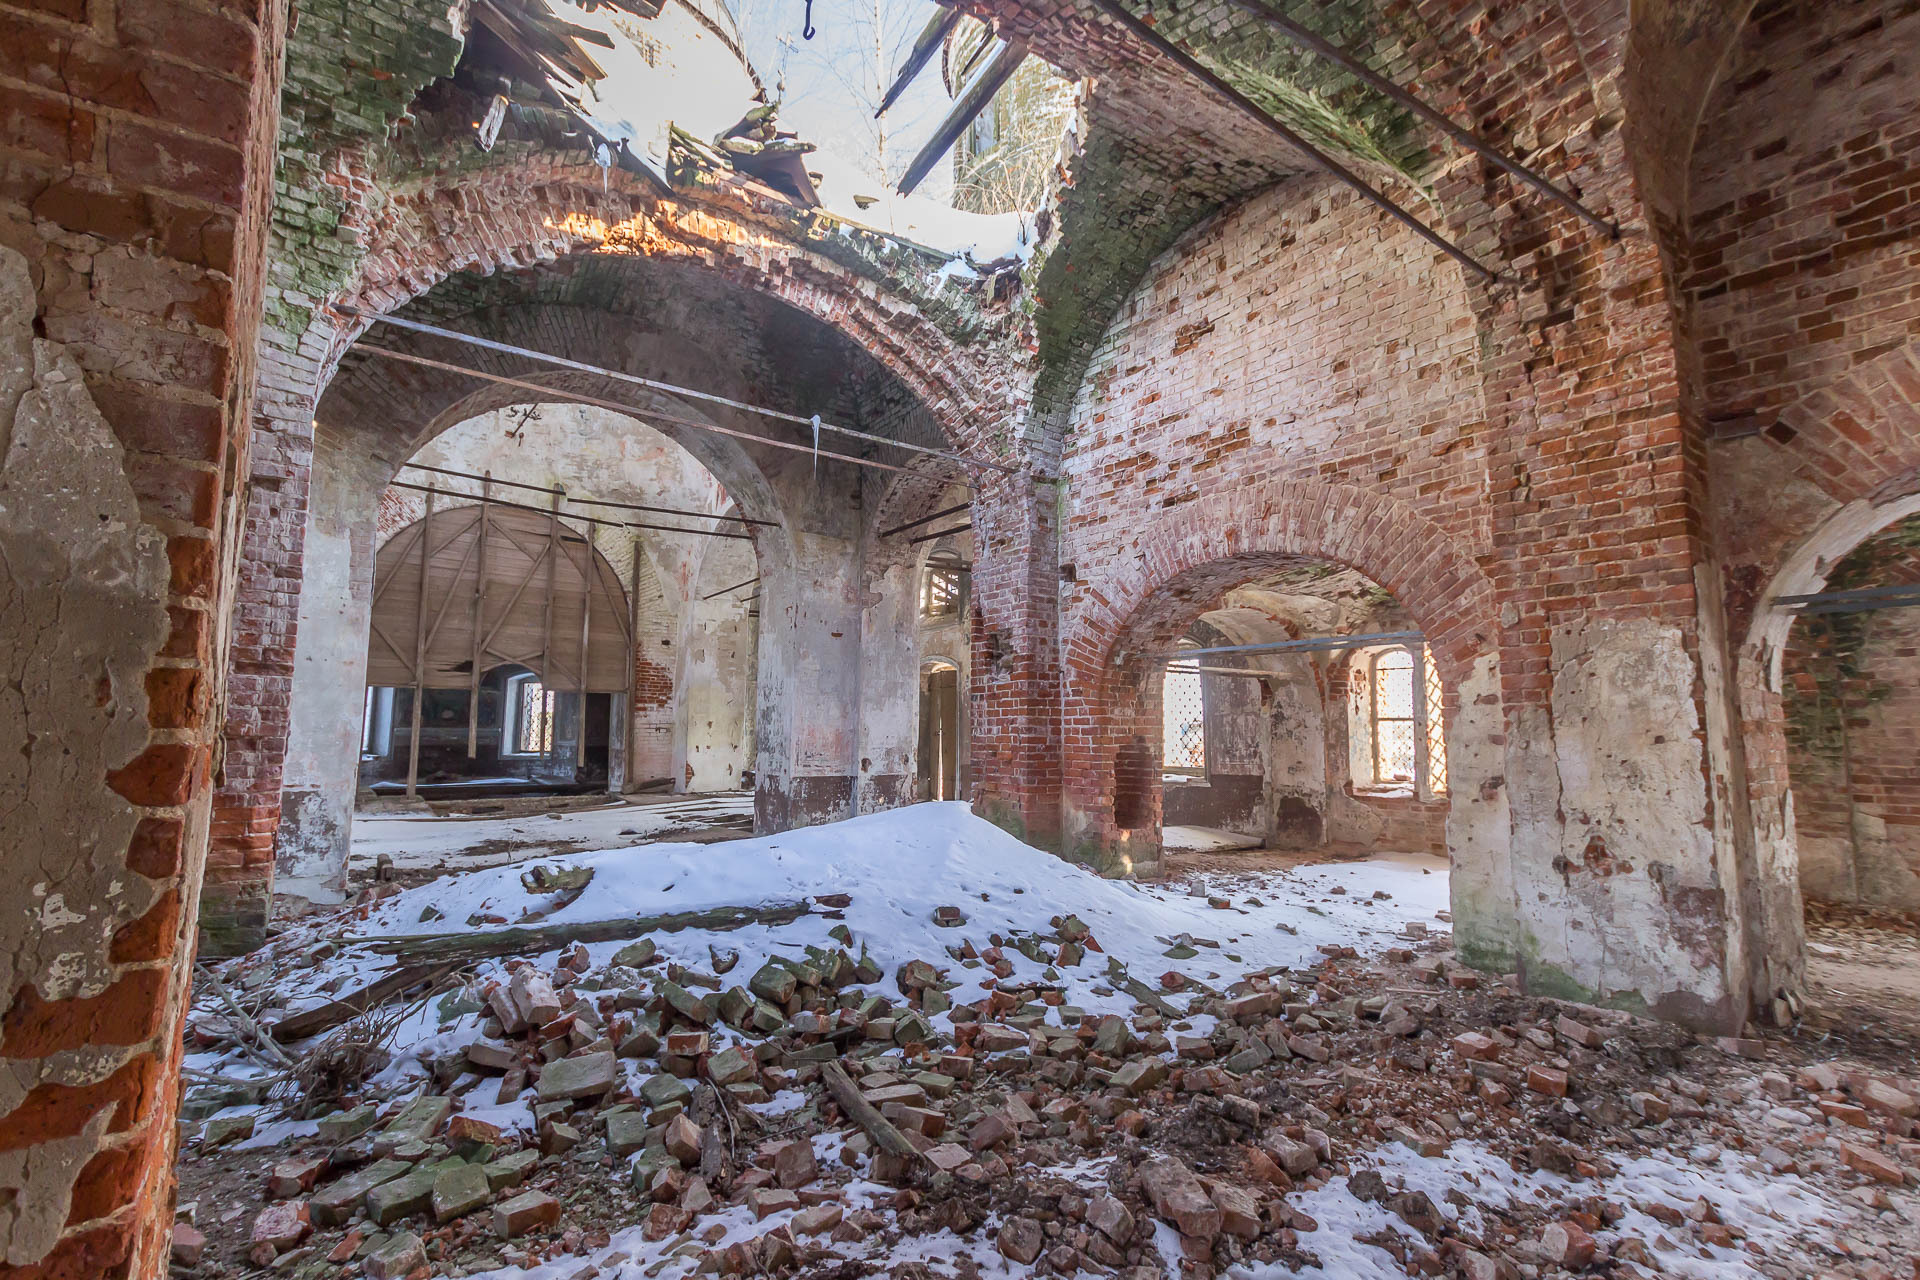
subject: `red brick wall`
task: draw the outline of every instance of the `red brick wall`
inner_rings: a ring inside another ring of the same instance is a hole
[[[1815,0],[1764,0],[1755,9],[1707,106],[1692,164],[1689,263],[1684,285],[1694,314],[1709,422],[1724,431],[1758,428],[1808,476],[1841,500],[1868,494],[1920,466],[1920,367],[1906,357],[1920,329],[1920,300],[1911,283],[1920,218],[1920,120],[1914,113],[1915,84],[1920,81],[1920,6],[1909,0],[1830,4]],[[1890,378],[1900,380],[1901,396],[1874,394]]]
[[[10,1277],[160,1276],[170,1229],[179,1024],[191,951],[221,686],[220,653],[232,568],[260,292],[285,6],[241,0],[0,0],[0,242],[26,255],[39,293],[39,327],[85,369],[88,390],[118,434],[144,519],[164,536],[172,572],[163,603],[172,623],[145,683],[149,746],[93,786],[112,789],[132,840],[88,851],[93,864],[122,866],[135,891],[66,903],[87,917],[90,945],[19,954],[15,989],[0,992],[5,1114],[0,1114],[0,1160],[27,1160],[23,1185],[10,1188]],[[16,918],[31,911],[17,876],[5,911]],[[86,743],[43,741],[30,748],[86,753]],[[115,914],[138,896],[153,902],[137,919]],[[62,798],[75,809],[103,803],[90,793]]]
[[[578,154],[535,153],[390,190],[358,154],[338,156],[336,191],[346,200],[341,237],[355,245],[353,275],[333,297],[308,300],[316,318],[298,333],[276,322],[263,331],[263,371],[255,422],[254,484],[232,658],[240,684],[227,716],[228,764],[216,805],[216,834],[210,857],[209,920],[228,928],[221,944],[241,948],[255,944],[270,894],[297,637],[298,598],[313,453],[312,422],[343,353],[367,326],[326,309],[335,301],[382,313],[398,309],[453,276],[505,273],[599,253],[612,260],[639,258],[697,266],[712,302],[701,322],[718,330],[729,321],[718,285],[778,299],[853,338],[924,401],[961,447],[999,451],[994,434],[1011,413],[1014,371],[962,350],[906,297],[867,293],[862,275],[799,246],[779,207],[732,196],[701,204],[660,201],[641,179],[581,162]],[[394,437],[386,446],[404,457],[458,400],[467,414],[527,398],[520,393],[475,394],[472,380],[416,377],[398,394],[378,368],[360,375],[379,411],[364,421],[386,425]],[[618,365],[627,358],[610,332],[592,333],[595,351],[580,348],[579,310],[571,323],[505,334],[524,345]],[[523,363],[508,361],[502,371],[524,374]]]

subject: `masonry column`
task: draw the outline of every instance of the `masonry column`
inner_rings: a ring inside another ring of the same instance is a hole
[[[265,335],[255,393],[249,485],[229,650],[229,695],[223,728],[223,764],[215,796],[200,925],[201,950],[212,955],[238,954],[262,945],[274,887],[274,841],[281,814],[282,763],[286,751],[312,462],[312,421],[318,360],[281,347],[295,337],[271,332]]]
[[[857,766],[860,642],[860,613],[857,605],[858,553],[855,539],[795,530],[790,558],[766,545],[761,548],[761,618],[757,686],[756,832],[769,833],[847,818],[854,812]]]
[[[1752,847],[1717,592],[1700,588],[1699,569],[1709,561],[1701,513],[1704,485],[1674,358],[1675,324],[1658,256],[1649,241],[1625,238],[1594,250],[1590,276],[1562,316],[1547,315],[1534,300],[1494,304],[1484,314],[1486,402],[1496,407],[1488,469],[1497,498],[1491,510],[1503,631],[1499,655],[1506,735],[1505,787],[1512,830],[1511,874],[1474,884],[1479,963],[1514,965],[1529,992],[1628,1008],[1704,1029],[1738,1031],[1754,996],[1744,960]],[[1515,915],[1510,931],[1489,927],[1510,891]]]
[[[163,1276],[172,1219],[171,1177],[180,1034],[202,875],[241,494],[272,169],[285,5],[227,6],[181,0],[47,5],[0,0],[0,145],[9,177],[0,199],[0,689],[6,877],[0,901],[0,1267],[10,1278]]]
[[[279,804],[281,815],[273,850],[277,891],[327,905],[344,901],[365,694],[380,497],[393,473],[392,465],[372,457],[355,438],[320,426],[314,430],[313,500],[304,531],[303,570],[297,599],[299,644],[297,655],[288,655],[287,731]]]
[[[976,812],[1038,847],[1061,851],[1062,833],[1062,736],[1058,614],[1059,582],[1067,569],[1058,563],[1057,488],[1053,482],[996,474],[982,478],[974,498],[975,561],[972,579],[971,735],[972,799]]]

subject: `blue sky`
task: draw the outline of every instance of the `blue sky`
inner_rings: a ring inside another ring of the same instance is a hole
[[[913,39],[939,8],[930,0],[813,0],[814,40],[802,39],[805,0],[728,0],[741,26],[748,53],[771,95],[784,77],[782,127],[870,169],[881,149],[871,118],[871,105],[877,101],[875,35],[877,27],[885,80],[890,78]],[[896,176],[938,124],[948,105],[936,58],[922,73],[911,90],[889,112],[885,122],[884,157],[889,176]],[[916,193],[945,200],[951,188],[951,169],[941,164]]]

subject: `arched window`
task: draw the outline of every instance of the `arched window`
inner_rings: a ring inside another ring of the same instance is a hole
[[[1202,678],[1199,672],[1170,665],[1165,674],[1163,689],[1163,766],[1166,772],[1184,774],[1204,774],[1206,767],[1205,705]],[[1191,668],[1190,658],[1185,665]]]
[[[534,672],[522,672],[506,680],[503,704],[501,747],[500,754],[516,756],[544,755],[551,751],[554,713],[554,692],[546,689]]]
[[[1415,778],[1415,715],[1412,655],[1407,650],[1395,648],[1375,654],[1372,664],[1372,740],[1373,779],[1381,784],[1400,783],[1412,784]]]
[[[923,572],[920,597],[921,618],[929,620],[951,618],[960,612],[965,585],[965,567],[956,553],[949,551],[939,551],[930,558]]]
[[[1354,784],[1364,788],[1418,792],[1430,796],[1445,794],[1448,786],[1442,686],[1428,654],[1397,647],[1356,653],[1349,669],[1350,766]]]

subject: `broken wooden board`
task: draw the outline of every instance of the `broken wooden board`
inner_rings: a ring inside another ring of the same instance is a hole
[[[307,1038],[342,1024],[422,984],[438,982],[458,969],[458,964],[442,961],[406,964],[389,971],[349,995],[289,1015],[266,1028],[276,1041],[286,1042]]]
[[[744,906],[728,906],[610,920],[508,928],[494,931],[369,938],[339,938],[345,945],[364,946],[378,953],[399,956],[418,962],[448,959],[469,960],[512,954],[535,955],[575,943],[631,939],[655,932],[676,932],[691,928],[725,931],[756,924],[778,925],[792,922],[810,911],[808,900]]]
[[[821,1078],[828,1091],[844,1112],[864,1129],[879,1149],[901,1157],[914,1158],[920,1154],[899,1129],[866,1100],[838,1061],[828,1061],[821,1064]]]

